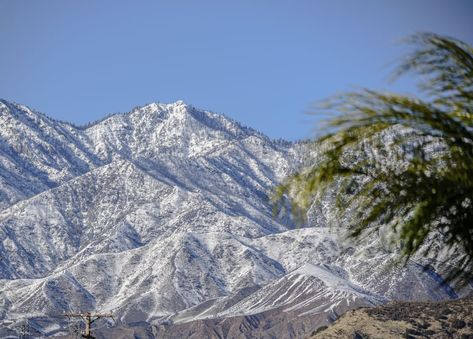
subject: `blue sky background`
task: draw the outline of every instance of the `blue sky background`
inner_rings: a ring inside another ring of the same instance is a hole
[[[449,35],[473,44],[473,1],[447,0],[346,1],[332,0],[268,1],[262,0],[208,1],[80,0],[22,0],[0,0],[0,98],[22,103],[56,118],[80,124],[99,119],[109,113],[130,111],[133,107],[156,101],[171,102],[181,99],[197,107],[223,113],[272,137],[294,140],[309,137],[318,117],[306,115],[314,102],[357,86],[400,91],[406,93],[414,91],[412,80],[405,79],[392,85],[387,82],[391,63],[406,50],[397,41],[420,30]]]

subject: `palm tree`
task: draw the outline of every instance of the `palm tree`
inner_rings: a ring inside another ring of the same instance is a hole
[[[448,281],[460,277],[471,281],[473,269],[473,48],[460,41],[429,33],[422,33],[411,37],[408,41],[417,47],[401,64],[396,76],[412,71],[420,75],[422,80],[419,87],[424,99],[368,90],[344,94],[331,99],[322,107],[325,112],[335,113],[335,118],[328,121],[330,132],[314,141],[314,146],[318,154],[315,164],[290,177],[276,189],[275,198],[279,208],[284,204],[282,197],[289,197],[294,215],[303,215],[314,202],[336,186],[337,213],[347,222],[350,237],[357,238],[387,226],[392,229],[402,249],[403,258],[407,259],[419,251],[426,254],[438,243],[451,254],[448,261],[455,262],[455,268],[448,271]]]

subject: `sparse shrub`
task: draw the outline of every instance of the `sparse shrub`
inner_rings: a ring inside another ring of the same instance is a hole
[[[329,327],[325,325],[320,327],[319,327],[315,330],[313,331],[311,335],[313,336],[323,331]]]

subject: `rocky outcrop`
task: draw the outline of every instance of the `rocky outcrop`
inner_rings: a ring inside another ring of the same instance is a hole
[[[473,338],[473,297],[467,297],[458,300],[437,302],[396,302],[372,308],[367,308],[349,311],[328,328],[321,328],[310,338],[314,339],[345,338],[377,338],[381,339],[400,338],[459,338],[466,339]]]

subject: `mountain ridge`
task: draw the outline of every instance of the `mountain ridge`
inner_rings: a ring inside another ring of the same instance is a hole
[[[0,334],[13,333],[16,322],[27,317],[38,335],[65,334],[68,322],[47,317],[67,311],[114,311],[118,326],[128,326],[137,322],[150,326],[162,337],[176,333],[187,333],[221,318],[231,327],[242,321],[249,327],[241,333],[266,333],[254,321],[269,328],[273,318],[282,320],[281,337],[300,337],[334,320],[347,309],[383,303],[388,300],[417,299],[435,300],[452,298],[448,291],[436,289],[439,283],[418,264],[415,257],[406,267],[399,267],[388,273],[378,269],[395,259],[396,252],[386,248],[381,239],[371,239],[355,248],[340,242],[336,228],[327,227],[326,219],[333,219],[330,196],[325,197],[321,205],[312,209],[308,227],[298,228],[286,214],[275,218],[268,198],[272,189],[312,157],[306,144],[274,141],[258,132],[217,114],[199,110],[183,103],[147,105],[122,115],[114,115],[84,130],[59,122],[39,118],[28,127],[6,119],[8,107],[2,103],[0,115],[5,127],[0,130],[0,141],[17,149],[22,145],[30,151],[19,153],[0,146],[0,291]],[[31,115],[35,112],[19,105],[15,109]],[[34,185],[22,187],[21,180],[30,180]],[[43,175],[37,175],[30,167],[38,169]],[[10,161],[11,156],[21,157],[15,162]],[[105,332],[108,323],[100,323]]]

